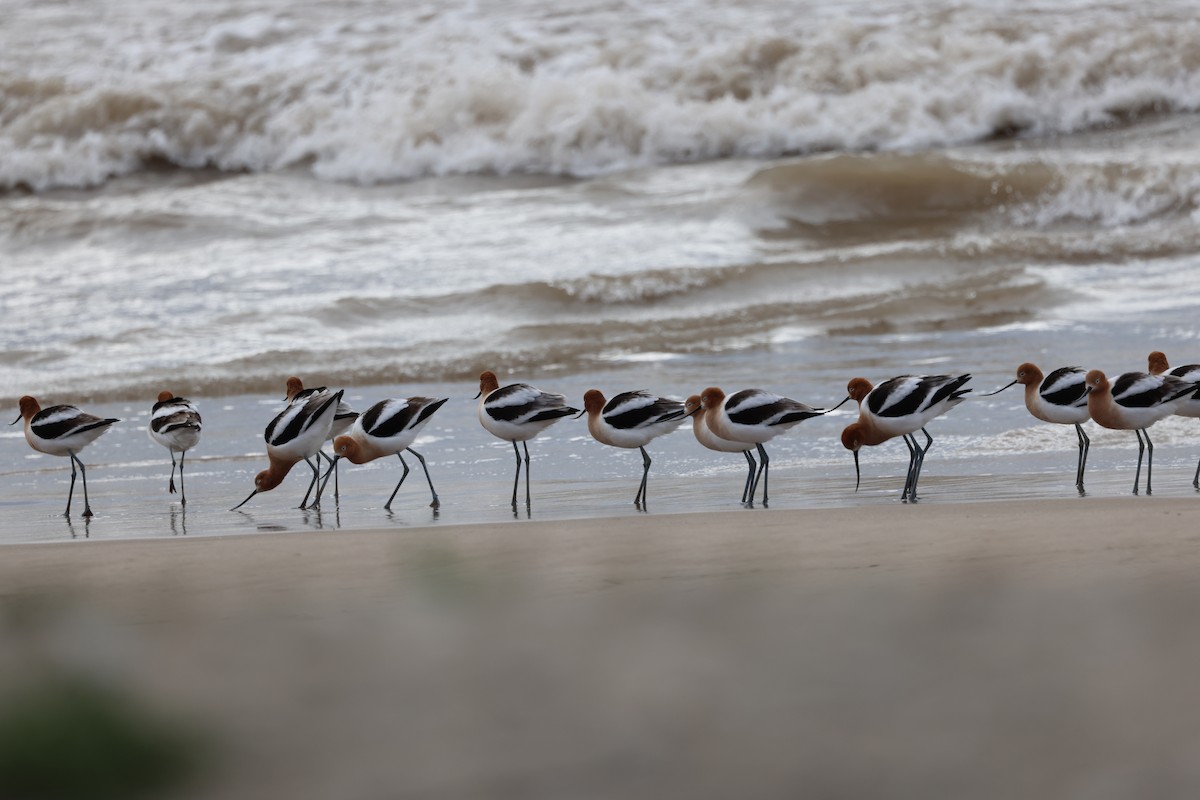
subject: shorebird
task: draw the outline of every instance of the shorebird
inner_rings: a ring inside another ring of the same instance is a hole
[[[758,389],[745,389],[728,396],[718,387],[709,387],[702,391],[700,396],[705,415],[705,423],[721,439],[750,443],[756,446],[760,457],[758,471],[750,487],[747,505],[752,507],[760,478],[763,485],[763,506],[768,506],[769,458],[763,444],[804,420],[825,413],[825,409],[814,408],[803,403]]]
[[[196,408],[189,400],[175,396],[169,391],[161,391],[153,408],[148,427],[149,436],[155,442],[167,448],[172,459],[172,469],[169,481],[169,493],[175,493],[174,473],[176,466],[175,454],[179,453],[179,474],[181,505],[186,507],[186,494],[184,486],[184,462],[186,451],[195,446],[200,440],[202,425],[201,417]]]
[[[690,395],[684,405],[686,416],[691,417],[694,436],[701,445],[714,451],[731,453],[740,452],[744,454],[748,464],[748,473],[744,486],[741,501],[745,505],[754,478],[757,464],[751,452],[756,447],[755,443],[730,441],[717,436],[708,426],[706,422],[700,395]]]
[[[347,433],[337,436],[334,440],[335,461],[344,458],[355,464],[363,464],[385,456],[396,455],[403,467],[403,474],[384,507],[387,511],[411,469],[401,455],[405,449],[417,458],[425,473],[432,495],[430,507],[436,510],[440,507],[440,501],[431,481],[424,457],[410,446],[430,418],[449,398],[412,397],[400,399],[386,399],[375,404],[356,418]]]
[[[302,381],[299,377],[293,376],[286,379],[286,400],[289,404],[304,403],[313,397],[330,394],[330,390],[324,386],[305,389]],[[333,424],[327,440],[332,440],[348,431],[358,415],[343,399],[338,405]],[[340,499],[339,484],[335,461],[321,449],[317,451],[318,464],[322,457],[329,463],[335,482],[335,503]],[[306,505],[310,494],[315,485],[315,480],[310,484],[302,501],[301,508]],[[328,482],[328,472],[323,481]]]
[[[1074,425],[1077,434],[1079,453],[1077,463],[1076,486],[1080,494],[1084,494],[1084,475],[1090,440],[1081,425],[1090,419],[1085,379],[1087,371],[1079,367],[1061,367],[1045,377],[1039,368],[1031,363],[1026,362],[1017,367],[1017,377],[1013,382],[996,391],[981,396],[992,396],[1019,383],[1025,387],[1024,402],[1030,414],[1040,420],[1052,423]]]
[[[480,377],[480,391],[475,398],[480,400],[478,414],[483,427],[498,438],[512,442],[516,459],[516,469],[512,499],[513,512],[517,512],[517,493],[521,468],[521,456],[516,444],[521,441],[525,452],[526,498],[527,512],[531,507],[529,470],[530,462],[527,441],[561,418],[579,413],[579,409],[568,406],[564,395],[545,392],[524,383],[511,384],[501,388],[495,374],[485,370]]]
[[[113,418],[100,418],[69,405],[57,405],[42,409],[34,397],[26,395],[19,399],[20,416],[10,424],[24,420],[24,432],[27,442],[34,450],[51,455],[70,457],[72,467],[71,480],[66,509],[63,516],[69,517],[76,476],[76,465],[82,479],[85,502],[84,518],[93,517],[87,491],[85,466],[77,456],[81,450],[109,430],[110,426],[121,420]]]
[[[312,470],[315,482],[320,474],[318,466],[311,461],[328,437],[343,391],[339,390],[332,394],[315,394],[305,401],[292,403],[275,417],[265,430],[264,437],[267,447],[269,466],[255,477],[255,488],[248,497],[231,510],[238,509],[258,493],[268,491],[279,485],[297,462],[305,461]],[[309,508],[319,508],[322,485],[318,486],[316,498]],[[300,508],[306,508],[307,494]]]
[[[898,376],[873,387],[865,378],[855,378],[848,382],[848,396],[859,403],[859,419],[845,428],[841,436],[843,445],[854,454],[856,473],[856,492],[860,483],[859,454],[860,447],[878,445],[898,436],[903,438],[910,451],[910,459],[901,496],[902,501],[917,503],[916,489],[923,461],[933,441],[925,426],[931,421],[959,403],[970,390],[961,388],[971,377],[968,373],[957,376],[944,375],[930,376]],[[926,435],[927,445],[922,449],[913,435],[918,430]]]
[[[1186,381],[1200,382],[1200,364],[1187,365],[1170,369],[1166,355],[1160,351],[1154,351],[1148,356],[1149,372],[1157,376],[1170,370],[1170,374]],[[1194,418],[1200,418],[1200,389],[1180,404],[1176,411],[1176,415]],[[1200,490],[1200,463],[1199,461],[1193,483],[1194,488]]]
[[[1138,436],[1139,453],[1133,493],[1137,494],[1143,455],[1148,449],[1146,495],[1152,494],[1151,481],[1153,447],[1147,429],[1157,421],[1175,413],[1185,399],[1199,388],[1197,384],[1172,375],[1154,375],[1138,372],[1124,373],[1110,384],[1104,372],[1094,370],[1087,372],[1088,406],[1092,419],[1102,427],[1118,430],[1134,430]]]
[[[588,416],[588,430],[598,442],[616,447],[640,449],[643,460],[643,476],[633,504],[641,509],[645,507],[648,472],[652,462],[644,446],[658,437],[674,430],[682,423],[684,416],[684,404],[678,401],[652,395],[644,389],[622,393],[607,402],[600,390],[592,389],[584,394],[584,411]]]

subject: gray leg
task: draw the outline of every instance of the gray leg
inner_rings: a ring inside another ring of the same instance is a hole
[[[643,463],[644,469],[642,479],[637,493],[634,500],[634,506],[644,505],[646,501],[646,492],[648,477],[648,472],[652,461],[643,447],[639,447],[643,458]]]
[[[526,484],[526,503],[527,513],[531,508],[530,481],[530,458],[529,456],[527,442],[523,442],[522,445],[524,449],[524,456]]]
[[[1079,457],[1078,461],[1076,486],[1083,494],[1084,486],[1084,477],[1087,457],[1090,446],[1090,441],[1080,424],[1076,423],[1075,426],[1077,433],[1079,444]]]
[[[396,453],[403,467],[403,472],[400,479],[384,507],[385,509],[390,511],[392,501],[396,495],[410,471],[410,469],[400,453]]]
[[[1151,482],[1152,470],[1153,446],[1147,430],[1142,430],[1146,440],[1147,452],[1147,475],[1146,492],[1147,496],[1152,494]]]
[[[313,463],[310,458],[306,458],[305,461],[313,472],[313,477],[308,490],[300,507],[302,509],[310,508],[313,509],[319,509],[320,505],[321,490],[320,481],[320,471],[318,465]],[[311,504],[306,504],[309,494],[314,486],[318,487],[316,497]]]
[[[73,453],[71,457],[78,466],[83,487],[85,502],[85,509],[83,515],[86,519],[92,517],[93,513],[90,507],[86,482],[86,473],[84,465]],[[74,481],[74,469],[73,467],[72,482],[72,489]],[[68,513],[70,505],[70,496],[68,502]]]
[[[1139,452],[1136,472],[1135,473],[1135,480],[1133,488],[1133,494],[1137,495],[1139,493],[1138,488],[1140,481],[1140,473],[1145,449],[1145,445],[1143,440],[1141,430],[1134,431],[1137,436],[1139,447]]]
[[[186,495],[184,483],[184,462],[186,451],[180,453],[179,466],[179,482],[181,498],[181,506],[186,506]]]
[[[511,503],[514,513],[517,511],[517,494],[521,469],[521,460],[520,453],[516,441],[512,441],[513,446],[516,459],[516,470],[514,478],[514,484]]]
[[[440,508],[440,501],[432,483],[424,457],[410,447],[406,449],[417,458],[423,469],[432,495],[432,500],[430,507],[436,510]]]
[[[750,496],[750,490],[754,480],[757,463],[749,450],[744,451],[748,466],[748,474],[744,487],[741,501],[744,506],[749,502],[752,506],[752,496]]]

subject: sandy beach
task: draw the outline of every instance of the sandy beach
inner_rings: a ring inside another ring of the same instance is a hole
[[[31,684],[88,681],[191,732],[206,742],[195,775],[168,794],[193,797],[1052,797],[1191,796],[1200,783],[1196,757],[1200,734],[1193,689],[1200,651],[1194,620],[1199,601],[1194,498],[1122,498],[666,515],[389,530],[278,533],[178,539],[9,545],[0,560],[0,654],[7,694]]]

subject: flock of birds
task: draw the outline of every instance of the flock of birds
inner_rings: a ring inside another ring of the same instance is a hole
[[[513,444],[516,464],[511,504],[515,514],[523,462],[525,470],[525,507],[531,508],[528,441],[563,417],[587,415],[590,434],[602,444],[641,451],[644,468],[633,504],[644,510],[651,459],[645,446],[690,419],[696,440],[713,451],[744,454],[748,467],[740,502],[752,507],[761,484],[763,506],[768,504],[769,458],[764,444],[800,422],[832,411],[851,399],[858,403],[859,417],[842,431],[841,442],[853,455],[859,478],[859,449],[902,437],[910,452],[901,501],[915,503],[921,467],[933,441],[925,426],[964,400],[971,375],[899,376],[874,386],[863,377],[850,380],[846,398],[831,409],[816,408],[757,388],[727,394],[712,386],[682,402],[641,391],[624,392],[609,400],[595,388],[584,395],[582,411],[568,405],[565,397],[520,382],[501,387],[493,371],[480,375],[478,418],[488,432]],[[388,510],[411,470],[402,453],[410,452],[423,467],[435,509],[441,505],[423,456],[410,446],[446,398],[415,397],[383,400],[358,414],[343,399],[344,392],[321,387],[305,389],[300,378],[287,379],[287,405],[265,428],[268,468],[255,475],[253,492],[233,509],[278,486],[301,460],[313,471],[301,508],[316,508],[332,474],[338,497],[337,466],[341,458],[358,465],[396,454],[404,470],[384,508]],[[1133,492],[1138,493],[1143,457],[1147,450],[1145,492],[1150,495],[1153,448],[1147,428],[1171,414],[1200,418],[1200,364],[1171,369],[1164,353],[1156,351],[1149,355],[1148,372],[1126,372],[1111,382],[1102,371],[1063,366],[1046,376],[1033,363],[1020,364],[1014,381],[986,397],[1022,383],[1027,410],[1041,421],[1075,426],[1078,439],[1076,485],[1082,494],[1089,439],[1081,424],[1091,419],[1104,428],[1136,431],[1139,447]],[[72,471],[65,516],[69,517],[77,471],[83,484],[85,518],[91,516],[84,465],[77,454],[120,420],[95,416],[65,404],[42,409],[35,397],[23,396],[19,402],[26,440],[35,451],[70,458]],[[173,463],[167,491],[175,493],[175,472],[178,467],[180,499],[185,507],[184,457],[199,442],[203,423],[195,404],[166,391],[160,393],[149,420],[149,436],[169,451]],[[1200,462],[1192,485],[1200,490]],[[332,441],[333,457],[323,451],[326,441]],[[329,465],[322,477],[321,458]]]

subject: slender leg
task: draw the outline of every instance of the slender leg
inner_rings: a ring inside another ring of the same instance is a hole
[[[743,493],[741,501],[743,505],[747,504],[748,499],[752,506],[752,496],[748,498],[753,481],[757,464],[750,451],[746,450],[744,454],[748,463],[748,473],[746,481],[744,485]]]
[[[916,459],[916,454],[919,450],[910,434],[904,434],[902,437],[910,453],[910,459],[906,473],[906,478],[902,492],[901,498],[902,502],[907,502],[911,485],[913,481],[913,476]]]
[[[909,503],[915,503],[918,501],[917,494],[917,485],[923,465],[923,462],[926,454],[932,445],[933,441],[926,429],[922,428],[921,432],[925,434],[927,441],[926,446],[922,449],[916,444],[915,433],[912,437],[914,446],[916,447],[916,461],[909,494]]]
[[[320,478],[320,474],[319,469],[314,468],[315,474],[307,489],[299,509],[304,509],[308,507],[308,499],[313,489],[317,484]],[[306,463],[308,463],[310,467],[313,467],[312,462],[305,458]],[[318,465],[320,461],[320,459],[318,455]],[[318,491],[318,498],[320,495],[320,491]],[[328,477],[326,476],[326,481]]]
[[[309,458],[304,458],[305,461],[313,472],[313,478],[310,483],[309,490],[306,494],[300,508],[303,509],[309,508],[318,510],[320,506],[321,486],[319,486],[320,472],[319,467]],[[311,491],[314,486],[317,486],[317,492],[316,497],[311,504],[307,504],[307,500]]]
[[[92,517],[93,513],[90,507],[86,482],[86,471],[83,463],[72,453],[71,457],[78,465],[83,487],[85,502],[85,509],[83,515],[86,519]],[[69,511],[70,498],[68,501],[68,509]],[[72,477],[74,478],[74,472]]]
[[[1140,474],[1145,446],[1140,429],[1135,431],[1138,439],[1139,449],[1139,453],[1136,472],[1135,473],[1135,481],[1133,489],[1133,494],[1137,495],[1139,493],[1138,488],[1140,480]]]
[[[644,506],[646,502],[646,493],[649,469],[652,462],[648,454],[643,447],[638,447],[643,457],[643,463],[644,469],[642,478],[636,497],[635,495],[634,506]]]
[[[403,467],[403,472],[400,479],[384,507],[385,509],[390,511],[391,505],[393,500],[410,471],[410,469],[400,453],[396,453]]]
[[[1197,469],[1194,478],[1193,483],[1193,487],[1200,491],[1200,461],[1198,461]]]
[[[328,482],[331,472],[335,483],[335,504],[339,503],[340,499],[339,483],[338,478],[337,459],[331,457],[322,450],[318,450],[317,461],[319,465],[322,457],[329,463],[329,469],[322,481],[321,491],[323,492],[325,486]]]
[[[172,469],[169,480],[169,493],[176,493],[176,489],[174,479],[174,475],[176,467],[176,462],[173,450],[169,450],[172,462]]]
[[[181,498],[181,506],[186,506],[186,495],[184,483],[184,462],[186,451],[182,451],[180,455],[179,464],[179,482]]]
[[[1152,471],[1153,445],[1149,436],[1148,431],[1144,429],[1143,433],[1145,437],[1147,449],[1147,471],[1146,496],[1152,495],[1151,481]]]
[[[425,458],[416,451],[411,448],[407,448],[408,452],[412,453],[418,460],[424,471],[432,496],[431,508],[436,509],[440,508],[440,501],[432,483],[426,464]]]
[[[527,511],[531,510],[530,481],[530,458],[529,456],[527,442],[523,442],[522,445],[524,449],[524,456],[526,484],[526,503]]]
[[[1079,456],[1076,485],[1082,495],[1084,488],[1084,477],[1087,457],[1090,446],[1090,441],[1080,424],[1076,423],[1075,426],[1077,432],[1079,443]]]
[[[514,479],[514,485],[512,497],[512,506],[514,513],[517,511],[517,494],[521,469],[521,460],[520,453],[516,441],[512,442],[516,459],[516,471]]]
[[[760,462],[759,473],[756,477],[752,490],[752,494],[756,490],[760,477],[764,487],[762,502],[763,507],[768,507],[769,463],[769,458],[765,449],[761,443],[755,445],[760,455]]]

